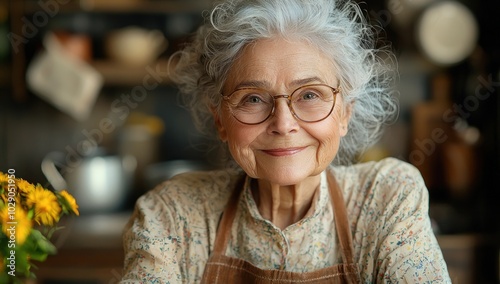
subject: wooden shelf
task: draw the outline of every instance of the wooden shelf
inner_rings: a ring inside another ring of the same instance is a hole
[[[98,12],[121,13],[163,13],[196,12],[201,11],[210,7],[211,1],[207,0],[133,0],[118,1],[98,0],[73,0],[66,4],[60,4],[58,8],[60,12],[70,13],[79,12]],[[38,3],[38,1],[33,0],[25,1],[25,10],[26,14],[31,14],[41,10],[42,9]]]
[[[167,85],[171,83],[167,75],[169,68],[168,59],[162,59],[145,66],[133,66],[109,60],[97,60],[90,63],[104,78],[104,84],[107,86],[126,86],[124,87],[140,85],[144,84],[145,80],[150,84]]]

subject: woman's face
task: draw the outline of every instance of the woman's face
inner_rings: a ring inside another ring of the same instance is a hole
[[[274,184],[285,185],[294,185],[319,174],[329,165],[336,155],[341,137],[346,134],[350,111],[344,107],[340,93],[336,99],[334,110],[327,118],[319,122],[309,123],[298,120],[292,114],[285,99],[277,99],[274,115],[262,123],[255,125],[247,125],[240,122],[232,116],[227,104],[223,101],[221,110],[215,117],[220,138],[227,143],[233,157],[248,175],[254,178],[266,180]],[[300,86],[317,83],[338,87],[338,82],[331,60],[316,48],[302,41],[289,41],[282,39],[267,39],[258,41],[246,47],[230,69],[227,80],[223,88],[223,94],[227,95],[243,85],[258,85],[276,95],[290,94]]]

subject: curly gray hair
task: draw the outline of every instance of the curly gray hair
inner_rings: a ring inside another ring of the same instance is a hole
[[[170,77],[181,92],[183,100],[192,113],[195,123],[201,131],[215,138],[217,134],[213,117],[213,111],[219,111],[221,102],[220,93],[232,64],[242,49],[248,44],[260,39],[277,37],[296,38],[307,41],[316,46],[333,60],[340,84],[345,105],[352,105],[348,134],[341,139],[339,151],[334,161],[335,164],[349,164],[360,153],[379,139],[384,125],[398,113],[398,103],[391,85],[395,77],[393,65],[393,54],[384,48],[376,49],[376,33],[374,28],[368,24],[359,6],[351,1],[331,0],[227,0],[219,4],[206,16],[207,22],[199,28],[192,42],[176,54],[180,57]]]

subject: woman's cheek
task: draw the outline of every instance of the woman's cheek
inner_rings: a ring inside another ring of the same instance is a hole
[[[338,131],[333,131],[332,135],[322,140],[319,146],[319,148],[317,154],[317,160],[320,165],[327,165],[331,163],[337,154],[340,141],[340,137]]]
[[[232,143],[228,146],[230,146],[230,151],[233,158],[240,166],[245,172],[251,176],[255,176],[256,174],[256,167],[255,156],[253,152],[249,146],[243,146],[238,144],[234,144]]]

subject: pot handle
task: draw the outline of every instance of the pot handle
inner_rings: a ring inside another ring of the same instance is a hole
[[[51,152],[44,157],[41,164],[41,168],[42,172],[54,189],[58,191],[62,190],[67,189],[67,183],[59,171],[56,167],[56,161],[60,161],[63,157],[62,158],[62,153],[58,152]]]

